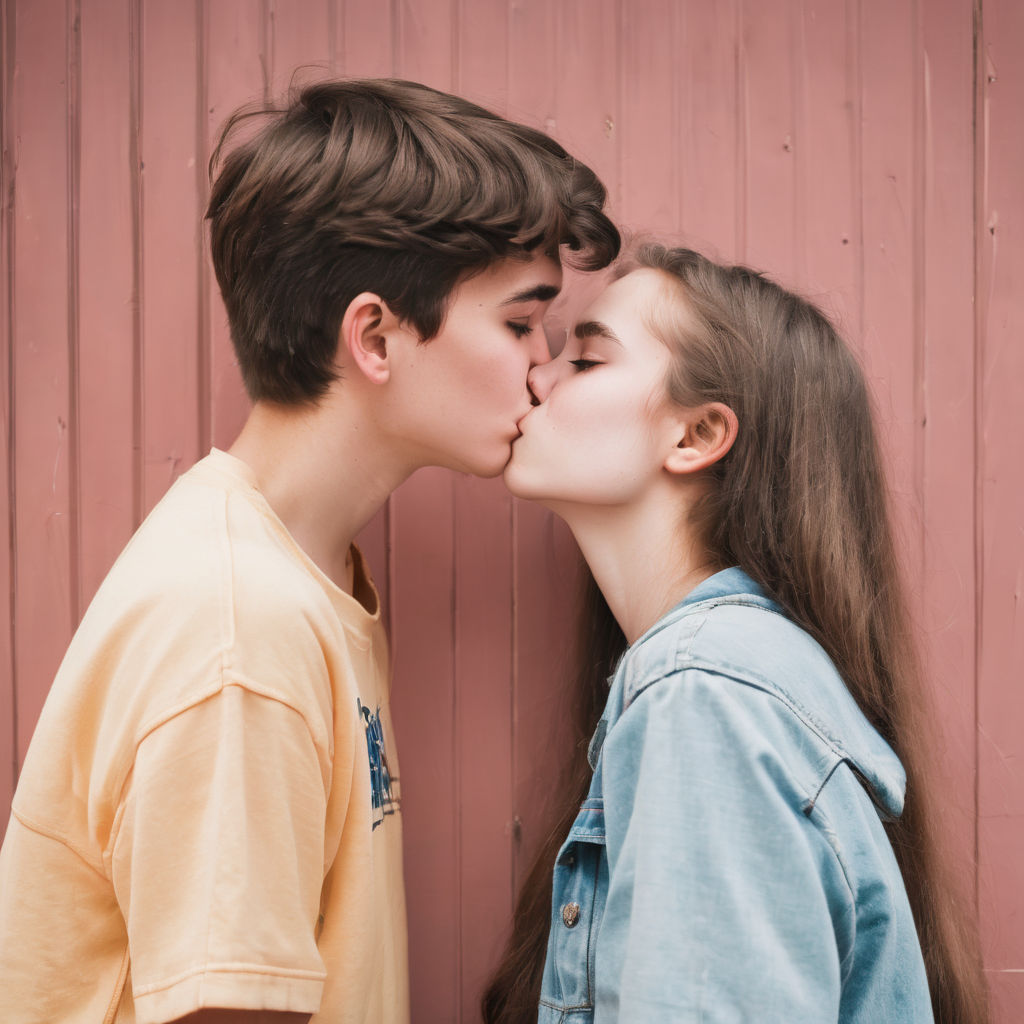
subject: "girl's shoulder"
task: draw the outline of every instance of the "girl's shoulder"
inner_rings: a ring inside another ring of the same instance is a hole
[[[778,606],[758,592],[740,591],[684,602],[628,650],[617,670],[622,715],[635,704],[653,703],[654,696],[684,705],[688,714],[706,715],[719,725],[730,716],[742,720],[745,728],[769,734],[787,761],[804,762],[802,773],[812,785],[816,777],[822,784],[840,762],[850,764],[885,817],[900,815],[906,778],[897,756],[860,710],[823,648],[804,630],[787,618]]]

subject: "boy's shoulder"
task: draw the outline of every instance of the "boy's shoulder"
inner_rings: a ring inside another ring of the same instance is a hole
[[[124,689],[126,699],[152,702],[152,708],[182,706],[229,682],[280,693],[299,705],[307,703],[323,714],[330,700],[329,667],[332,647],[346,642],[329,594],[255,488],[232,468],[223,459],[205,458],[180,478],[146,518],[105,579],[76,632],[55,687],[59,687],[62,676],[90,674],[94,687],[98,681],[90,666],[103,664],[103,685],[113,693]]]
[[[166,608],[170,604],[184,618],[211,612],[211,604],[230,603],[237,612],[240,601],[253,610],[266,606],[272,610],[290,607],[299,599],[315,598],[321,590],[290,538],[257,489],[241,463],[222,452],[214,451],[179,478],[155,507],[123,550],[97,595],[140,607],[155,601]]]

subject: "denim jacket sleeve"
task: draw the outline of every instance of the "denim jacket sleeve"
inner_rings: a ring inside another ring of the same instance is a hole
[[[595,1023],[697,1021],[713,1024],[754,1020],[805,1023],[838,1019],[843,963],[850,953],[855,916],[854,898],[828,834],[828,822],[807,810],[807,789],[796,775],[801,758],[791,756],[795,740],[772,695],[709,671],[686,668],[644,687],[611,727],[601,748],[608,866],[608,892],[595,952]]]

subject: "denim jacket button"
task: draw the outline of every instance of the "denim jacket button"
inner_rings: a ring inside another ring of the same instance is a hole
[[[580,912],[580,907],[578,903],[570,902],[563,906],[562,911],[562,917],[563,923],[568,929],[573,927],[578,923]]]

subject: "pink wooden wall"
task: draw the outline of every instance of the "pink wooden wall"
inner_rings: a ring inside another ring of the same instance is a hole
[[[457,91],[548,130],[595,165],[608,184],[617,218],[769,269],[817,298],[837,316],[862,354],[879,402],[920,626],[926,641],[944,739],[950,837],[978,895],[988,966],[1001,1024],[1024,1016],[1024,891],[1019,864],[1024,837],[1024,583],[1024,345],[1024,314],[1014,290],[1024,274],[1024,63],[1024,5],[1015,0],[0,0],[3,117],[0,510],[0,621],[0,799],[7,801],[45,693],[75,624],[120,547],[175,476],[214,444],[229,445],[246,412],[219,299],[201,249],[206,164],[215,128],[238,103],[282,90],[299,63],[350,75],[399,75]],[[563,528],[542,510],[512,501],[500,485],[425,470],[406,483],[363,539],[387,599],[395,649],[395,710],[403,766],[415,1021],[474,1021],[481,979],[495,956],[536,831],[550,766],[565,749],[558,708],[574,557]]]

